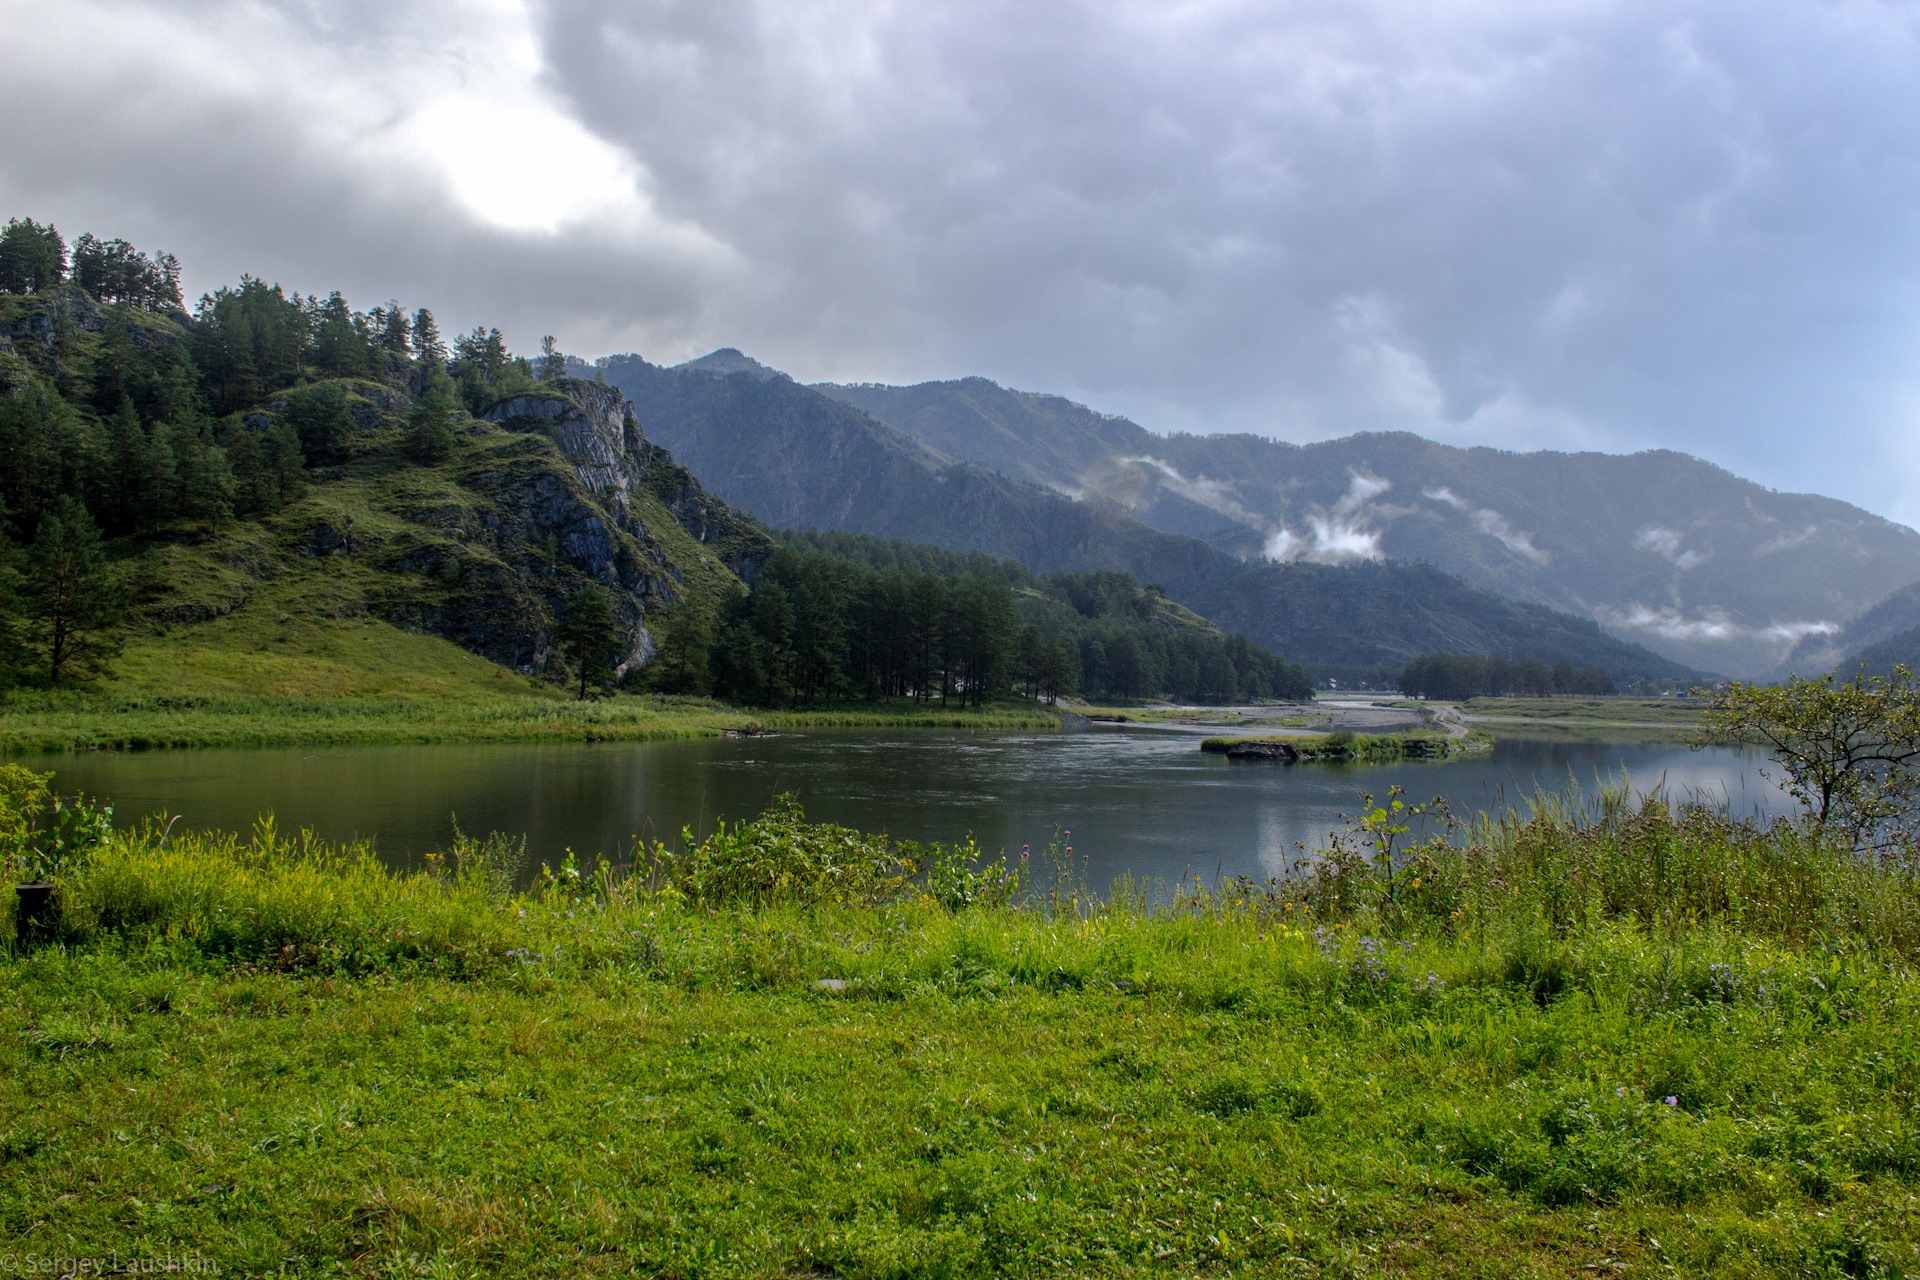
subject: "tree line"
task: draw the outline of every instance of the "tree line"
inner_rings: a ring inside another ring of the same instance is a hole
[[[711,693],[746,704],[784,706],[831,699],[906,699],[969,707],[1011,695],[1053,702],[1064,696],[1127,700],[1164,694],[1184,701],[1306,700],[1312,689],[1299,668],[1239,636],[1224,636],[1199,621],[1172,622],[1161,593],[1123,573],[1036,575],[1016,562],[857,535],[807,532],[781,534],[784,543],[754,577],[749,591],[725,602],[711,619],[689,606],[670,619],[645,679],[669,692]]]
[[[1435,653],[1424,655],[1409,663],[1400,675],[1399,690],[1410,695],[1432,699],[1461,700],[1483,695],[1537,697],[1561,695],[1606,696],[1617,691],[1605,667],[1576,668],[1564,658],[1550,665],[1538,658],[1513,660],[1494,657]]]

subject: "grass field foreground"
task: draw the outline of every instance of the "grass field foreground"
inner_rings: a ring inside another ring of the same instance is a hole
[[[759,1276],[1568,1274],[1893,1275],[1920,1268],[1920,1036],[1916,1032],[1920,900],[1911,877],[1800,835],[1613,795],[1583,809],[1562,803],[1419,850],[1388,875],[1373,843],[1394,815],[1348,836],[1300,880],[1093,897],[1073,881],[811,824],[787,808],[627,875],[565,865],[535,895],[511,895],[511,843],[466,841],[420,876],[388,876],[370,854],[261,828],[244,840],[120,833],[66,881],[62,939],[0,965],[0,1238],[16,1255],[145,1257],[193,1250],[230,1274]]]

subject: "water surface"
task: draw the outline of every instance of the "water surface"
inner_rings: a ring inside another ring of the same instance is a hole
[[[923,841],[956,842],[971,833],[991,852],[1044,848],[1059,825],[1096,884],[1129,871],[1138,878],[1283,874],[1303,844],[1318,846],[1365,790],[1380,795],[1396,783],[1420,800],[1444,793],[1463,814],[1563,786],[1627,774],[1636,786],[1708,792],[1742,813],[1787,811],[1783,797],[1760,776],[1761,758],[1725,748],[1694,752],[1676,743],[1581,743],[1502,740],[1486,753],[1460,760],[1363,767],[1238,762],[1200,752],[1194,734],[1131,728],[1067,734],[910,730],[821,731],[758,739],[718,739],[628,744],[471,745],[207,750],[81,754],[19,759],[34,768],[57,770],[56,788],[102,796],[115,805],[120,825],[163,809],[193,828],[247,830],[260,812],[273,811],[283,829],[310,827],[327,838],[372,837],[388,862],[403,867],[450,839],[454,817],[467,832],[525,835],[534,858],[556,859],[565,848],[623,859],[637,835],[674,839],[684,827],[704,836],[719,818],[752,818],[779,792],[797,792],[810,817]]]

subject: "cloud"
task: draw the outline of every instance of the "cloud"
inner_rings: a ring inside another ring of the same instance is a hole
[[[1532,545],[1531,535],[1513,529],[1506,517],[1491,509],[1477,509],[1472,514],[1471,518],[1476,528],[1499,541],[1510,550],[1539,565],[1546,565],[1549,561],[1549,555]]]
[[[1307,534],[1301,535],[1279,526],[1271,531],[1263,549],[1264,558],[1277,561],[1303,560],[1332,564],[1381,558],[1380,532],[1365,527],[1360,511],[1366,504],[1393,488],[1390,481],[1352,471],[1347,492],[1328,510],[1311,512],[1306,516]]]
[[[1818,526],[1810,524],[1801,529],[1779,534],[1756,547],[1754,554],[1758,557],[1772,554],[1804,544],[1818,535]]]
[[[1159,474],[1166,486],[1178,494],[1243,524],[1258,529],[1264,528],[1267,522],[1244,507],[1227,492],[1228,486],[1201,476],[1190,480],[1169,464],[1159,459],[1144,455],[1121,460],[1152,469]]]
[[[1487,508],[1473,509],[1470,503],[1454,494],[1449,487],[1422,489],[1423,496],[1469,514],[1472,523],[1482,532],[1497,539],[1510,550],[1540,565],[1550,563],[1549,555],[1532,544],[1531,534],[1514,530],[1507,518],[1497,511]]]
[[[1708,559],[1710,555],[1690,550],[1682,550],[1682,536],[1674,531],[1656,526],[1649,526],[1641,529],[1636,536],[1634,545],[1644,550],[1652,551],[1664,557],[1678,569],[1684,571]]]
[[[1400,428],[1459,443],[1570,448],[1679,447],[1780,487],[1821,489],[1909,518],[1920,515],[1920,376],[1907,356],[1920,326],[1920,141],[1907,123],[1920,107],[1920,13],[1902,4],[1615,0],[1549,5],[1360,0],[898,4],[888,0],[428,0],[410,5],[295,0],[0,0],[0,113],[16,123],[0,156],[5,209],[178,252],[197,291],[252,271],[294,286],[433,306],[455,326],[497,322],[523,350],[551,331],[572,351],[635,350],[668,362],[731,344],[807,380],[911,380],[976,373],[1117,410],[1159,429],[1246,430],[1299,439]],[[1810,421],[1830,448],[1804,448]]]
[[[1840,625],[1826,620],[1802,620],[1758,626],[1748,626],[1737,623],[1721,608],[1707,608],[1690,618],[1672,607],[1653,608],[1637,603],[1620,610],[1601,610],[1600,622],[1619,630],[1650,632],[1665,639],[1683,641],[1757,639],[1775,642],[1784,650],[1810,634],[1837,634]]]

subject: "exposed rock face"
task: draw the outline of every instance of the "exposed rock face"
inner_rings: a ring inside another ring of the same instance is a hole
[[[493,449],[459,476],[460,488],[442,502],[406,513],[408,524],[432,536],[403,533],[374,553],[384,569],[433,580],[441,590],[394,595],[372,604],[384,617],[412,629],[441,635],[505,665],[536,674],[554,658],[554,626],[585,577],[607,589],[627,649],[616,675],[648,662],[655,646],[646,618],[656,607],[678,603],[687,591],[686,537],[698,544],[710,575],[720,567],[746,578],[770,552],[771,541],[749,520],[711,496],[663,450],[647,441],[630,405],[615,387],[565,379],[493,405],[481,420],[524,436]],[[323,524],[309,542],[313,555],[358,554],[376,540]]]

